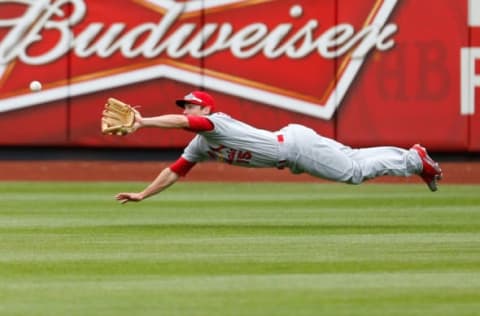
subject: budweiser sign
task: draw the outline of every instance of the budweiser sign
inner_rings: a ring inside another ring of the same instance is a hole
[[[21,87],[14,87],[5,93],[0,103],[0,111],[5,112],[66,98],[73,97],[156,79],[170,80],[217,91],[263,104],[324,119],[330,119],[346,94],[368,56],[374,51],[385,51],[394,47],[397,25],[388,22],[397,4],[397,0],[375,0],[370,2],[367,14],[357,21],[335,21],[333,10],[316,16],[320,10],[292,1],[258,0],[218,0],[192,1],[146,0],[119,1],[138,13],[128,10],[109,19],[92,9],[93,1],[79,0],[6,0],[0,6],[10,6],[15,15],[0,19],[0,77],[4,83],[20,68],[66,64],[70,72],[69,78],[48,78],[43,91],[32,94]],[[328,74],[320,86],[304,88],[289,84],[290,76],[280,70],[283,66],[298,72],[321,71]],[[268,5],[284,13],[264,18],[255,16],[256,7]],[[234,17],[238,10],[250,10],[252,15],[240,21]],[[252,75],[250,70],[260,64],[265,75]],[[224,64],[235,65],[243,69],[225,69]],[[316,5],[328,6],[328,1],[319,1]]]

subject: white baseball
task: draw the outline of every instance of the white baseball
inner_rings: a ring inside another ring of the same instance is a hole
[[[32,81],[30,84],[30,90],[34,92],[40,91],[42,88],[42,84],[38,81]]]
[[[293,5],[290,9],[290,16],[293,18],[298,18],[302,16],[303,12],[303,8],[302,6],[297,4],[298,5]]]

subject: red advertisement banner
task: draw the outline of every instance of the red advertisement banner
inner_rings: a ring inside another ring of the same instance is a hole
[[[205,89],[216,98],[219,110],[259,127],[274,130],[293,122],[308,125],[320,133],[354,146],[393,145],[408,147],[420,141],[434,151],[480,151],[479,95],[480,83],[480,19],[477,0],[436,0],[426,1],[398,0],[216,0],[194,1],[152,0],[40,0],[32,1],[8,0],[0,2],[0,124],[5,132],[0,137],[1,145],[59,145],[99,147],[184,147],[192,136],[189,132],[145,130],[123,138],[100,135],[100,118],[105,99],[112,96],[140,107],[145,116],[179,112],[172,101],[195,89]],[[41,91],[31,91],[28,84],[36,79],[42,83]]]

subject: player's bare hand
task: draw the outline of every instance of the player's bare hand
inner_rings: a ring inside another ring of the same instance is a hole
[[[115,198],[122,204],[124,204],[128,202],[138,202],[142,200],[143,200],[143,196],[139,193],[120,193],[115,196]]]

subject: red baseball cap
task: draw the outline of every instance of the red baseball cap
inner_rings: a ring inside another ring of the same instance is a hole
[[[193,104],[203,106],[201,107],[206,107],[206,106],[210,107],[210,111],[212,114],[215,110],[215,102],[212,96],[205,92],[201,91],[193,91],[187,95],[182,99],[176,100],[176,105],[183,108],[185,107],[185,104]]]

